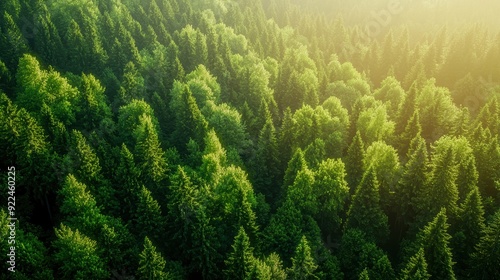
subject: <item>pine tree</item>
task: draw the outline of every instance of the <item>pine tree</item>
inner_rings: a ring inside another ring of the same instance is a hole
[[[369,274],[367,269],[365,268],[360,274],[358,279],[361,280],[370,280]]]
[[[415,111],[410,119],[409,119],[404,131],[399,137],[399,142],[398,149],[403,155],[407,154],[411,145],[411,141],[416,137],[422,133],[422,128],[420,122],[419,112],[420,111],[416,110]]]
[[[353,139],[351,144],[348,149],[346,158],[345,163],[346,163],[347,179],[348,185],[352,193],[356,189],[360,182],[364,172],[363,170],[365,153],[364,148],[363,139],[362,141],[361,135],[358,131]]]
[[[457,210],[458,192],[456,184],[457,173],[456,156],[456,150],[450,145],[455,139],[443,138],[437,141],[435,148],[433,152],[432,159],[430,164],[431,168],[427,189],[426,199],[427,205],[423,204],[421,205],[422,209],[430,215],[434,215],[439,212],[441,207],[445,207],[451,217],[455,217]]]
[[[4,47],[2,49],[4,50],[0,56],[7,66],[10,71],[14,71],[16,68],[19,59],[24,53],[28,51],[28,46],[26,40],[23,35],[21,31],[14,20],[13,16],[6,11],[2,11],[4,12],[0,15],[2,18],[2,34],[0,34],[0,41]]]
[[[202,147],[204,142],[202,142],[208,130],[208,124],[199,109],[189,87],[176,81],[172,90],[173,98],[171,105],[171,110],[176,113],[175,130],[173,134],[173,139],[176,146],[181,153],[185,151],[185,146],[188,142],[190,138],[197,142]]]
[[[281,126],[279,130],[278,143],[278,147],[281,160],[280,170],[283,172],[287,169],[287,164],[291,159],[293,154],[292,147],[295,143],[294,142],[294,137],[293,133],[294,123],[293,116],[290,108],[289,107],[284,111]],[[281,173],[282,177],[284,173]],[[288,185],[282,184],[286,186]]]
[[[303,151],[299,148],[298,148],[289,162],[285,174],[282,187],[286,194],[286,191],[289,187],[293,185],[294,182],[299,171],[304,169],[307,167],[307,163],[306,163]]]
[[[305,280],[316,279],[320,278],[314,273],[318,267],[314,259],[311,255],[311,251],[306,237],[302,235],[302,238],[295,251],[294,257],[292,257],[292,266],[287,272],[288,276],[292,279]]]
[[[158,184],[165,178],[168,168],[164,152],[160,145],[160,141],[151,117],[144,115],[139,118],[139,124],[134,132],[136,136],[136,156],[138,159],[138,165],[141,170],[141,173],[149,184]]]
[[[428,272],[431,276],[431,279],[445,279],[452,280],[456,279],[453,267],[454,263],[452,259],[452,253],[449,247],[449,241],[451,237],[447,231],[449,225],[447,224],[446,209],[442,208],[435,218],[422,229],[418,237],[418,244],[424,251],[424,256],[428,266]]]
[[[402,176],[397,186],[396,193],[397,200],[396,201],[404,224],[409,225],[413,222],[417,214],[417,211],[420,209],[419,204],[424,202],[419,200],[425,199],[424,188],[426,181],[426,171],[428,159],[425,140],[421,136],[417,135],[412,141],[407,156],[408,156],[408,160],[404,167]]]
[[[500,261],[500,211],[497,211],[488,225],[482,232],[480,240],[476,246],[476,250],[471,256],[471,270],[469,276],[473,279],[500,279],[500,269],[498,265]]]
[[[82,234],[77,230],[74,231],[70,228],[62,224],[61,224],[60,228],[55,230],[56,240],[52,243],[55,250],[54,259],[55,263],[58,264],[58,275],[64,279],[75,279],[79,280],[90,279],[109,279],[110,276],[104,265],[99,255],[99,250],[95,241]]]
[[[485,228],[484,217],[484,211],[480,193],[477,187],[476,187],[469,192],[459,210],[460,214],[456,228],[457,233],[454,234],[454,238],[452,239],[453,251],[454,255],[456,255],[457,264],[462,270],[465,266],[466,262],[474,251],[475,245],[479,243],[480,239]]]
[[[420,248],[418,252],[413,256],[410,259],[401,273],[400,280],[429,280],[431,276],[427,272],[427,263],[425,259],[424,252],[423,248]]]
[[[374,170],[370,167],[364,175],[352,199],[352,203],[347,214],[346,230],[354,228],[358,229],[366,233],[367,236],[379,244],[385,242],[389,234],[388,223],[388,218],[381,208],[380,203],[379,188],[377,179]]]
[[[227,268],[224,272],[227,279],[247,279],[250,275],[255,262],[253,254],[253,249],[250,245],[250,241],[243,228],[244,227],[240,227],[237,235],[235,236],[233,245],[232,246],[232,251],[225,262]]]
[[[458,165],[458,173],[456,181],[458,193],[459,193],[459,201],[463,201],[470,192],[477,188],[478,180],[478,174],[476,166],[476,161],[473,154],[469,153],[465,158],[461,159]]]
[[[279,174],[278,169],[280,165],[276,137],[275,129],[271,119],[267,119],[265,124],[260,133],[257,150],[255,173],[255,185],[256,189],[266,195],[269,201],[272,202],[277,200],[280,194],[277,175]]]
[[[144,280],[154,280],[171,279],[168,273],[164,272],[166,262],[165,261],[159,252],[157,252],[155,247],[146,235],[144,242],[144,250],[140,253],[139,258],[139,264],[138,273],[139,279]]]
[[[270,279],[283,280],[285,280],[287,276],[282,264],[282,262],[279,255],[275,253],[272,253],[263,260],[270,269]]]
[[[146,236],[150,237],[156,242],[160,241],[165,229],[165,220],[162,215],[160,207],[158,203],[152,196],[151,192],[147,188],[143,186],[139,193],[137,195],[137,207],[135,213],[135,223],[137,228],[136,232],[139,233],[138,237]]]
[[[120,151],[120,156],[117,168],[116,169],[116,175],[113,179],[113,186],[120,186],[116,190],[117,198],[121,206],[122,219],[129,220],[132,216],[136,208],[136,195],[140,190],[139,179],[140,181],[140,169],[136,165],[134,161],[134,157],[125,144],[122,144]]]

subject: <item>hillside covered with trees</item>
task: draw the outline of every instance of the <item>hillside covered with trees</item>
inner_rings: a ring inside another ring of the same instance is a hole
[[[1,0],[0,5],[0,241],[1,279],[370,279],[374,280],[445,279],[500,279],[500,29],[498,0],[473,3],[463,0],[390,1],[292,0]],[[11,233],[15,232],[15,272],[9,271],[8,254],[12,252]],[[6,207],[13,196],[16,209]]]

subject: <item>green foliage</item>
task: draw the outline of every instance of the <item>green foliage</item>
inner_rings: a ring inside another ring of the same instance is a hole
[[[346,226],[346,230],[352,229],[356,228],[366,233],[367,237],[380,244],[386,241],[389,232],[388,227],[388,218],[381,208],[379,190],[379,184],[373,167],[370,167],[363,176],[360,184],[357,188],[355,193],[352,199],[352,203],[347,214]]]
[[[57,238],[53,243],[53,246],[56,251],[54,255],[54,260],[58,265],[58,275],[63,279],[109,279],[109,273],[100,258],[99,250],[95,241],[82,234],[77,230],[74,231],[70,228],[62,224],[61,224],[60,228],[54,230]]]
[[[424,254],[424,250],[421,248],[415,255],[411,257],[403,270],[402,270],[400,279],[405,280],[427,280],[432,276],[427,273],[427,263]]]
[[[432,279],[456,279],[453,269],[454,264],[451,250],[449,247],[449,241],[451,237],[447,231],[449,224],[447,223],[446,210],[447,209],[443,208],[442,209],[433,220],[426,225],[419,234],[417,242],[421,248],[423,248],[425,260],[427,261],[428,267],[427,269]]]
[[[319,279],[314,273],[317,268],[317,266],[311,254],[310,248],[306,237],[302,235],[302,238],[296,249],[294,257],[292,257],[292,266],[287,273],[289,278],[294,279],[298,279],[302,280],[309,279]]]
[[[150,280],[152,279],[156,280],[167,279],[171,279],[169,274],[164,271],[165,267],[165,261],[161,255],[161,254],[157,252],[155,247],[149,239],[145,236],[144,243],[144,250],[140,254],[139,266],[138,273],[139,279],[146,279]]]
[[[499,249],[500,243],[500,211],[497,211],[486,228],[483,229],[479,243],[477,243],[475,252],[471,255],[471,264],[472,262],[470,278],[479,279],[495,278],[500,276],[500,271],[497,265],[496,265],[500,259]]]
[[[359,184],[364,173],[364,166],[365,154],[364,143],[361,137],[361,135],[358,131],[352,141],[347,151],[346,160],[347,180],[349,187],[352,193],[356,189]]]
[[[219,279],[223,277],[253,279],[395,279],[393,264],[399,266],[401,279],[499,278],[496,263],[500,167],[499,39],[495,11],[500,10],[499,4],[475,5],[473,16],[465,5],[429,5],[428,1],[412,1],[400,18],[401,7],[376,0],[348,6],[338,1],[186,1],[2,0],[0,10],[0,170],[15,166],[15,194],[3,183],[0,198],[16,195],[16,217],[23,221],[17,229],[17,279],[134,279]],[[236,263],[234,246],[239,237],[239,251],[252,251],[240,275],[227,276],[224,272]],[[1,254],[7,254],[7,215],[0,211]],[[13,174],[1,171],[0,180],[9,183]],[[469,25],[469,19],[480,19],[484,25]],[[432,26],[421,18],[436,18]],[[54,232],[50,228],[63,222]]]
[[[243,228],[244,227],[240,227],[237,235],[235,236],[233,245],[232,246],[232,251],[225,262],[227,268],[224,272],[227,279],[248,279],[252,272],[254,265],[255,260],[253,254],[253,249],[250,245],[250,241]]]

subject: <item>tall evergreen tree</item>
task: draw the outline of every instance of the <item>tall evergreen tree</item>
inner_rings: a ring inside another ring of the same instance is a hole
[[[453,252],[456,257],[457,263],[457,267],[461,269],[465,267],[470,255],[474,252],[474,248],[479,242],[485,228],[484,217],[484,211],[480,193],[477,187],[471,190],[460,207],[460,214],[457,225],[455,226],[457,231],[454,235],[451,243],[452,243],[454,251]]]
[[[292,279],[305,280],[316,279],[320,278],[314,273],[318,267],[314,259],[311,255],[311,251],[306,237],[302,235],[302,238],[295,251],[295,255],[292,258],[292,267],[288,271],[288,276]]]
[[[271,119],[267,119],[265,124],[260,133],[258,143],[256,165],[255,170],[256,174],[255,179],[255,183],[256,189],[260,191],[266,195],[270,201],[276,201],[279,196],[280,192],[277,175],[279,174],[278,170],[279,166],[279,157],[278,153],[275,129]]]
[[[476,250],[471,256],[471,268],[469,276],[473,279],[496,279],[500,277],[500,269],[497,264],[500,262],[500,211],[497,211],[486,228],[482,231],[482,235],[479,242],[476,246]]]
[[[451,237],[448,233],[447,230],[449,226],[447,222],[446,209],[442,208],[441,210],[432,221],[427,224],[420,232],[418,238],[418,245],[422,247],[424,251],[424,256],[428,266],[428,272],[431,276],[431,279],[445,279],[452,280],[456,279],[453,267],[454,264],[451,250],[449,246],[449,241]]]
[[[139,264],[138,273],[139,279],[144,280],[156,280],[171,279],[169,274],[164,271],[166,262],[165,261],[159,252],[157,252],[155,247],[146,235],[144,242],[144,247],[143,251],[139,254]]]
[[[424,193],[426,181],[426,171],[428,162],[426,145],[425,141],[421,136],[417,135],[412,141],[410,150],[408,152],[408,160],[406,164],[401,178],[396,189],[397,195],[396,203],[397,203],[404,224],[409,225],[413,222],[417,214],[417,210],[421,209],[418,204],[424,203],[425,195]]]
[[[110,275],[100,257],[96,241],[93,240],[82,234],[77,230],[74,231],[70,228],[62,224],[59,229],[55,229],[55,233],[57,238],[53,243],[53,246],[56,251],[54,255],[54,260],[58,265],[58,274],[61,278],[68,279],[76,279],[80,280],[89,279],[108,279]]]
[[[401,273],[400,280],[429,280],[431,276],[427,272],[427,263],[425,259],[424,251],[421,247],[418,252],[413,256],[410,259]]]
[[[237,235],[235,236],[233,245],[232,246],[232,251],[229,255],[226,261],[225,261],[227,268],[224,272],[227,279],[247,279],[250,275],[255,262],[255,259],[253,255],[253,249],[250,245],[250,241],[243,228],[244,227],[240,227]]]
[[[348,184],[351,192],[355,191],[360,182],[364,172],[363,170],[365,153],[363,141],[361,135],[358,131],[352,141],[348,149],[346,158],[345,163],[346,163],[347,179]]]
[[[377,179],[374,170],[370,167],[363,176],[361,182],[357,188],[352,200],[351,205],[347,214],[346,230],[355,228],[365,232],[367,236],[379,244],[385,242],[389,234],[388,223],[388,218],[381,208],[380,203],[379,188]]]
[[[137,195],[138,199],[137,202],[137,206],[135,214],[136,233],[137,232],[139,237],[146,236],[150,237],[156,242],[160,241],[165,229],[165,220],[162,215],[160,207],[158,203],[152,196],[151,192],[147,188],[143,186],[139,193]]]

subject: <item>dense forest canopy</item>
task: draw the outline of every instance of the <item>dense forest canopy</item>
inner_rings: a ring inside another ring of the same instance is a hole
[[[0,211],[0,253],[6,261],[15,250],[15,265],[2,260],[1,279],[248,279],[500,279],[500,29],[498,1],[438,0],[412,1],[269,0],[247,1],[215,0],[1,0],[0,11],[0,200],[5,202]],[[6,204],[15,196],[15,211]]]

